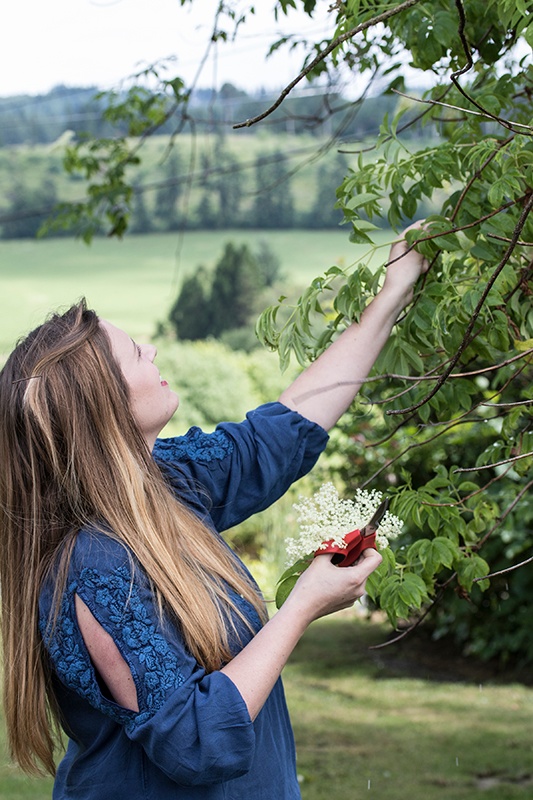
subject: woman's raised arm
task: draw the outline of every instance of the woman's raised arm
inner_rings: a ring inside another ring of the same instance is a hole
[[[359,322],[351,325],[308,367],[297,378],[280,396],[280,402],[328,430],[333,426],[348,408],[367,377],[390,334],[397,317],[406,305],[411,301],[415,282],[428,267],[424,257],[414,250],[409,250],[403,235],[391,248],[384,286],[364,311]],[[413,227],[421,227],[416,222]]]

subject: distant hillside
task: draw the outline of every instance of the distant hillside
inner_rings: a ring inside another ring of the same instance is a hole
[[[315,88],[289,99],[264,124],[234,132],[232,122],[247,119],[266,108],[270,99],[264,95],[252,96],[227,83],[219,91],[197,90],[192,97],[187,110],[191,120],[177,136],[172,119],[145,140],[138,154],[142,161],[132,174],[134,190],[129,206],[132,233],[164,232],[185,229],[206,229],[253,228],[257,229],[336,228],[343,218],[335,207],[336,189],[350,166],[357,164],[355,153],[373,143],[386,109],[393,114],[399,101],[394,95],[366,99],[363,104],[347,103],[339,95],[326,95]],[[107,100],[96,88],[58,86],[46,95],[0,98],[0,238],[7,239],[34,237],[57,203],[82,201],[86,189],[82,176],[66,173],[63,163],[66,145],[79,141],[85,132],[93,136],[114,138],[125,134],[120,123],[112,125],[104,118]],[[423,144],[421,128],[416,125],[405,134],[417,147]]]
[[[110,136],[120,133],[120,128],[112,127],[102,118],[107,102],[104,96],[99,96],[98,87],[80,87],[58,86],[47,94],[34,96],[24,95],[0,99],[0,146],[23,144],[50,144],[68,130],[77,135],[84,132],[98,136]],[[350,103],[338,94],[326,94],[322,89],[310,88],[285,100],[283,107],[276,112],[261,126],[244,130],[241,135],[256,136],[266,129],[272,132],[297,134],[310,133],[319,137],[334,134],[345,139],[366,137],[376,133],[385,112],[393,113],[399,100],[393,95],[367,98],[363,104]],[[195,90],[191,98],[189,113],[197,132],[214,132],[222,128],[229,132],[232,123],[248,119],[266,108],[273,99],[263,93],[249,94],[228,83],[218,91],[203,89]],[[172,119],[157,132],[167,136],[174,133],[176,122]],[[192,127],[185,125],[185,133]]]

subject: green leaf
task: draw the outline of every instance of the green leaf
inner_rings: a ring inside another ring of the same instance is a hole
[[[278,587],[276,592],[275,599],[276,608],[280,608],[286,600],[294,587],[300,575],[291,575],[278,584]]]
[[[428,595],[426,585],[421,577],[412,573],[406,573],[402,576],[395,574],[384,580],[384,587],[381,593],[380,602],[381,607],[385,609],[389,615],[391,619],[406,618],[411,609],[419,609]]]
[[[476,554],[472,554],[464,558],[456,564],[455,568],[457,572],[460,585],[469,593],[471,590],[475,579],[482,578],[490,573],[490,568],[486,561]]]
[[[278,580],[278,583],[280,583],[289,577],[295,575],[299,576],[309,566],[313,559],[314,555],[313,552],[307,556],[297,561],[284,571]]]
[[[431,559],[435,565],[440,566],[451,567],[454,561],[457,557],[459,553],[459,549],[448,539],[442,536],[438,536],[430,542],[430,552],[428,556],[428,560]]]
[[[345,203],[345,207],[349,209],[354,210],[363,206],[373,201],[380,199],[380,195],[373,193],[360,193],[353,196]]]

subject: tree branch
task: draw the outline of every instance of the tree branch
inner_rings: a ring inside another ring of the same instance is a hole
[[[393,457],[389,459],[372,475],[363,483],[359,487],[364,488],[372,483],[378,475],[379,475],[386,469],[399,460],[411,450],[426,446],[445,434],[453,428],[461,424],[465,424],[469,423],[469,419],[455,420],[444,429],[436,433],[423,442],[419,442],[409,445],[402,451]],[[379,445],[391,438],[400,426],[390,433],[391,434],[379,442],[370,443],[367,447],[374,447]]]
[[[444,507],[449,507],[453,508],[464,505],[467,501],[481,493],[485,493],[489,487],[503,478],[509,471],[511,466],[500,475],[497,475],[489,479],[487,483],[477,489],[469,494],[459,498],[455,503],[436,503],[422,502],[420,506],[426,506],[435,508]]]
[[[457,202],[453,212],[450,218],[452,222],[454,221],[457,216],[467,194],[478,178],[480,178],[484,170],[505,146],[511,142],[516,137],[512,136],[505,140],[498,143],[498,145],[476,172],[470,179],[464,188]]]
[[[533,456],[533,451],[527,453],[516,456],[497,462],[481,466],[470,468],[456,468],[453,473],[458,473],[473,472],[492,468],[515,462],[524,458]]]
[[[418,409],[432,398],[439,390],[445,382],[471,341],[471,335],[480,312],[496,280],[509,260],[511,256],[533,206],[533,192],[528,198],[512,236],[511,242],[500,262],[488,281],[477,305],[472,315],[472,319],[467,327],[462,341],[456,353],[452,358],[449,366],[430,393],[416,404],[405,409],[387,411],[388,415],[408,414]]]
[[[462,113],[494,120],[500,123],[502,126],[516,134],[520,134],[533,136],[533,129],[531,125],[505,120],[492,114],[477,103],[471,98],[458,86],[458,88],[464,96],[478,108],[482,111],[477,111],[431,99],[423,99],[418,97],[414,97],[395,89],[391,90],[396,94],[414,102],[451,109]],[[517,132],[516,128],[524,129]]]
[[[526,128],[525,135],[533,135],[533,129],[529,126],[518,123],[511,122],[490,112],[481,105],[462,88],[458,80],[459,77],[469,71],[474,65],[470,49],[465,34],[466,20],[466,16],[462,0],[455,0],[455,4],[459,15],[459,24],[458,33],[467,61],[464,67],[452,73],[450,77],[452,82],[462,96],[482,112],[483,115],[497,122],[505,128],[514,132],[516,127]],[[466,109],[462,109],[467,113],[476,113],[471,111],[466,112]]]
[[[508,573],[517,569],[532,562],[533,562],[533,556],[523,561],[506,568],[479,578],[475,578],[473,581],[474,583],[478,582]]]
[[[497,403],[483,402],[478,405],[483,406],[494,408],[510,408],[522,406],[527,406],[533,403],[533,400],[525,400],[521,401],[505,403]]]
[[[362,23],[340,35],[331,41],[329,45],[325,48],[300,72],[298,76],[285,87],[275,102],[264,112],[243,122],[233,125],[233,129],[238,129],[248,127],[264,119],[275,111],[282,103],[295,86],[304,78],[335,49],[341,44],[367,29],[385,21],[422,1],[420,0],[405,0],[402,3]]]
[[[467,372],[457,373],[452,373],[448,376],[450,380],[458,378],[469,378],[500,369],[533,354],[533,347],[501,362],[490,366]],[[395,379],[399,380],[410,381],[417,384],[423,381],[434,381],[439,379],[438,375],[427,374],[422,376],[416,376],[404,375],[393,373],[386,373],[379,375],[365,378],[364,383],[369,383],[387,379]],[[480,403],[480,405],[509,406],[530,404],[533,400],[525,400],[525,401],[514,403],[504,403],[500,404]],[[397,397],[393,397],[380,400],[371,401],[373,405],[378,405],[386,403]]]

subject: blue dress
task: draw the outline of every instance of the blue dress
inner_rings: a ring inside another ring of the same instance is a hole
[[[300,794],[296,776],[294,742],[280,679],[253,723],[242,698],[232,681],[219,671],[207,675],[185,647],[178,629],[167,620],[160,622],[146,578],[138,564],[132,572],[132,557],[124,546],[96,530],[84,529],[77,536],[58,621],[52,632],[48,626],[53,600],[52,581],[42,589],[40,603],[40,628],[51,665],[53,685],[69,744],[57,771],[53,800],[298,800]],[[213,536],[265,508],[282,495],[292,482],[309,471],[328,441],[326,431],[280,404],[271,402],[249,413],[243,423],[223,423],[210,435],[194,427],[185,436],[157,441],[153,455],[179,496],[213,529]],[[113,640],[130,668],[137,690],[139,712],[126,709],[113,702],[94,669],[77,625],[74,601],[77,593]],[[233,596],[257,631],[261,625],[256,613],[242,598]],[[252,634],[242,630],[243,645]]]

